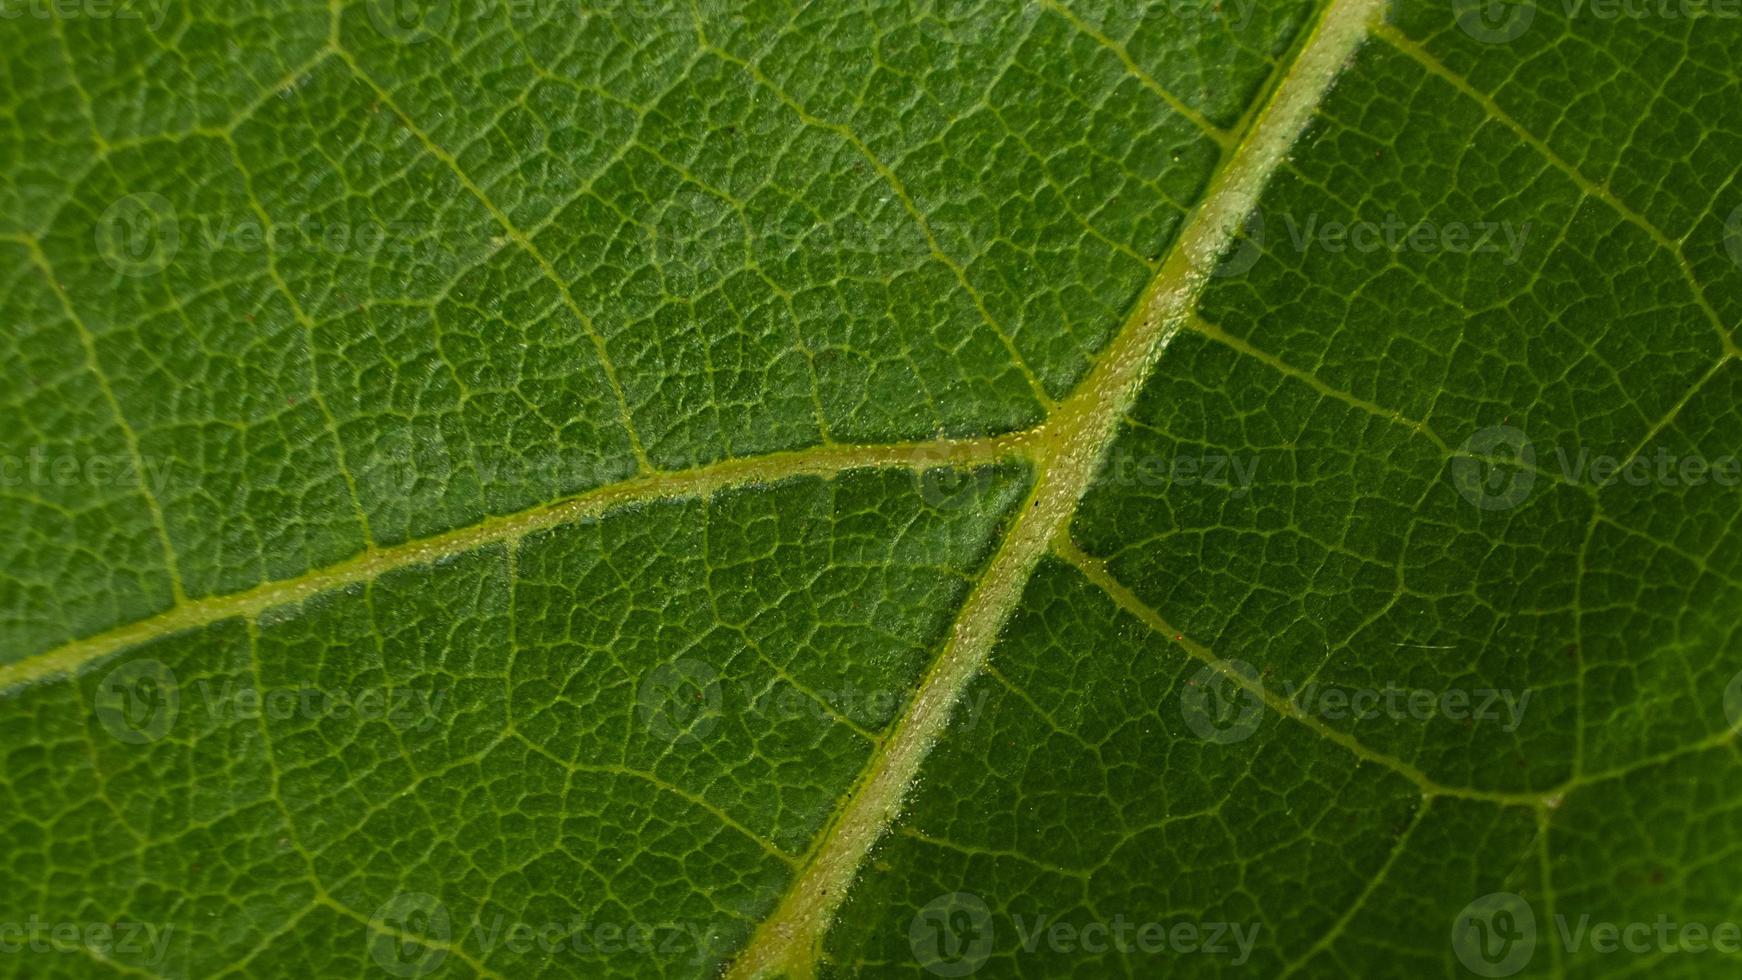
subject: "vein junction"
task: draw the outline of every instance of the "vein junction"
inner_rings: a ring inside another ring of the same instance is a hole
[[[1154,280],[1088,378],[1042,427],[1033,494],[956,619],[943,652],[922,681],[906,714],[873,756],[842,809],[812,849],[803,871],[733,965],[728,977],[814,976],[822,938],[871,848],[892,822],[930,749],[944,729],[957,698],[984,665],[999,632],[1014,611],[1034,566],[1062,535],[1153,366],[1177,331],[1188,326],[1199,293],[1279,164],[1383,8],[1382,0],[1333,0],[1233,152],[1228,155]]]

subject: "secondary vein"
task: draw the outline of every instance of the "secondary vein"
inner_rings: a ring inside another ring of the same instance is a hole
[[[290,579],[268,582],[242,592],[179,602],[161,613],[0,667],[0,691],[67,673],[126,648],[230,618],[255,616],[267,609],[300,602],[318,594],[373,579],[397,569],[427,563],[601,515],[613,509],[644,502],[699,497],[727,488],[806,476],[833,477],[852,469],[875,468],[927,469],[940,466],[974,466],[1033,455],[1034,431],[977,439],[867,445],[830,445],[748,458],[726,460],[687,470],[652,473],[591,490],[560,502],[484,521],[428,538],[365,550],[355,558]]]

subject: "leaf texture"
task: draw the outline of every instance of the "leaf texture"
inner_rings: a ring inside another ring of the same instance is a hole
[[[0,6],[9,85],[0,108],[0,568],[0,973],[9,976],[1532,976],[1729,976],[1742,942],[1737,891],[1742,564],[1734,547],[1742,434],[1742,168],[1741,23],[1722,6],[1338,0],[1178,2],[181,3]]]

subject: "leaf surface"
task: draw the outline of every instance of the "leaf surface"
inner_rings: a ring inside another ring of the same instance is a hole
[[[0,867],[0,971],[19,976],[487,976],[1725,975],[1738,954],[1710,948],[1735,921],[1742,651],[1736,637],[1742,310],[1742,103],[1733,54],[1742,25],[1722,12],[1605,15],[1606,6],[1416,2],[732,4],[147,4],[0,19],[21,66],[0,106],[0,516],[1,823],[11,841]],[[1600,927],[1677,923],[1609,953]]]

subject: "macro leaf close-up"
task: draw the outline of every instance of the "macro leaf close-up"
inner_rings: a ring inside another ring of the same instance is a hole
[[[1742,961],[1742,0],[0,0],[0,867],[0,978],[370,978],[1737,977]]]

